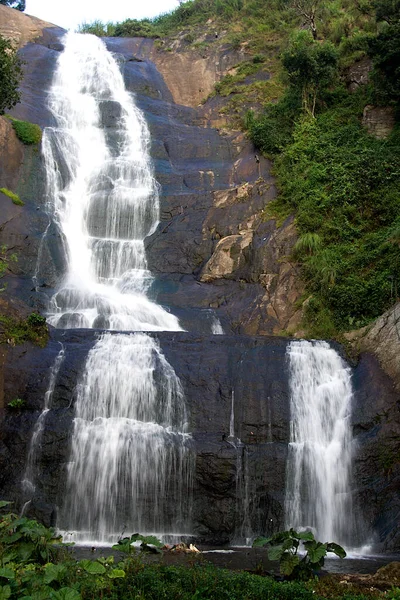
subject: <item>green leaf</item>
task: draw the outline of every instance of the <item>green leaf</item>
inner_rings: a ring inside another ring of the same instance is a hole
[[[53,591],[51,587],[47,586],[43,586],[42,588],[32,592],[31,596],[31,600],[50,600],[48,599],[53,597],[52,596]]]
[[[276,560],[280,560],[282,556],[284,551],[281,545],[277,546],[274,546],[269,549],[268,550],[268,556],[269,560],[273,561]]]
[[[12,502],[3,500],[0,500],[0,509],[1,509],[11,504],[12,504]]]
[[[289,538],[285,540],[282,545],[282,549],[286,551],[287,550],[296,550],[299,544],[297,540],[295,539]]]
[[[9,568],[0,568],[0,577],[7,579],[13,579],[15,578],[15,574],[13,570]]]
[[[81,600],[81,596],[79,592],[72,588],[66,587],[64,587],[57,591],[52,591],[50,595],[50,599],[53,600]]]
[[[106,573],[106,569],[103,565],[96,561],[85,560],[81,560],[79,564],[85,571],[91,574],[101,575],[105,573]]]
[[[267,538],[262,536],[258,536],[253,542],[252,547],[256,548],[257,547],[263,547],[271,541],[271,537]]]
[[[0,600],[8,600],[9,597],[10,599],[11,593],[11,587],[7,585],[7,586],[0,587]]]
[[[145,536],[139,535],[137,539],[148,545],[152,545],[158,548],[161,548],[164,544],[155,536]]]
[[[342,558],[342,559],[346,557],[346,552],[343,547],[342,547],[338,544],[331,542],[332,543],[328,543],[326,548],[327,552],[331,552],[335,553],[338,557]]]
[[[301,540],[314,541],[315,541],[315,539],[313,533],[310,531],[302,531],[304,532],[299,532],[297,537]]]
[[[66,573],[67,571],[66,567],[60,564],[54,565],[56,564],[49,563],[45,565],[45,570],[44,583],[48,584],[54,581],[60,581]]]
[[[125,571],[121,569],[112,569],[108,574],[108,576],[110,579],[123,578],[125,577]]]
[[[282,557],[280,563],[280,573],[283,575],[290,576],[295,568],[300,562],[300,558],[296,555],[292,554],[288,552],[285,552]]]
[[[327,544],[317,543],[316,547],[312,549],[310,548],[308,551],[307,555],[310,563],[314,564],[319,563],[320,560],[326,556],[327,548]]]

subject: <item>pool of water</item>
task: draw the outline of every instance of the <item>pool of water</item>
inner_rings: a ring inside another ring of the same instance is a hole
[[[277,574],[279,570],[278,564],[268,560],[267,551],[261,548],[238,547],[226,548],[218,548],[199,545],[200,554],[188,553],[178,553],[168,552],[161,555],[142,555],[150,562],[163,562],[163,564],[186,564],[195,561],[209,562],[219,567],[235,570],[247,570],[265,573]],[[400,561],[400,555],[368,555],[362,556],[352,555],[344,559],[334,558],[326,558],[324,570],[332,573],[363,574],[374,573],[381,567],[393,561]],[[107,556],[111,554],[118,558],[119,553],[109,547],[100,547],[92,548],[81,546],[75,546],[73,552],[78,559],[86,558],[94,560],[99,556]]]

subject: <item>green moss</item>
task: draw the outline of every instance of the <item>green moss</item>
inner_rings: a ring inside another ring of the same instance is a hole
[[[6,188],[0,188],[0,192],[2,193],[11,199],[14,204],[20,206],[24,206],[24,203],[17,194]]]
[[[28,145],[39,144],[42,138],[42,131],[39,125],[35,124],[29,122],[16,119],[12,117],[8,116],[9,120],[10,119],[14,129],[17,136],[24,144]]]
[[[43,348],[47,344],[48,338],[48,330],[46,322],[44,318],[36,313],[32,313],[26,320],[17,319],[4,315],[0,315],[0,324],[2,324],[2,333],[0,336],[0,342],[5,343],[7,342],[13,345],[18,345],[29,341]]]
[[[15,410],[19,410],[23,408],[25,408],[26,404],[25,400],[24,400],[20,398],[15,398],[9,402],[7,406],[11,409]]]

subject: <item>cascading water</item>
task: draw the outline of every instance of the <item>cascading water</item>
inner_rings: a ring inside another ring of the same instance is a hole
[[[103,329],[145,331],[181,329],[177,318],[147,298],[146,293],[152,281],[151,273],[147,269],[143,239],[156,228],[159,213],[158,186],[153,176],[149,153],[150,137],[146,122],[127,91],[117,62],[99,39],[93,36],[70,33],[65,37],[65,50],[60,56],[49,98],[49,105],[57,126],[44,129],[43,148],[47,177],[48,210],[62,233],[68,267],[63,283],[50,302],[47,320],[51,325],[61,328],[95,327]]]
[[[50,372],[49,386],[44,397],[44,405],[41,413],[35,425],[30,443],[27,463],[24,476],[22,483],[23,494],[27,499],[22,510],[23,513],[27,506],[30,502],[35,491],[38,474],[38,465],[39,453],[41,448],[42,438],[46,417],[50,409],[53,395],[55,388],[58,375],[65,356],[65,348],[61,343],[61,348],[55,360]]]
[[[57,126],[44,130],[43,145],[47,177],[48,210],[61,232],[66,257],[67,271],[60,287],[50,300],[47,319],[56,328],[97,328],[121,331],[181,331],[178,319],[145,297],[153,278],[146,265],[144,238],[154,230],[158,221],[158,187],[153,177],[149,153],[150,137],[144,118],[127,91],[117,62],[97,37],[70,33],[64,39],[65,48],[59,59],[48,101]],[[190,526],[191,454],[184,397],[179,381],[154,339],[145,333],[126,334],[104,333],[90,351],[78,387],[66,489],[58,520],[59,529],[69,533],[72,541],[112,543],[124,532],[159,533],[187,533]]]
[[[287,352],[289,357],[291,405],[291,426],[287,474],[285,511],[286,527],[303,528],[311,528],[321,541],[333,541],[344,544],[354,543],[354,532],[352,516],[352,501],[350,487],[350,477],[352,446],[350,414],[352,394],[350,371],[336,351],[325,342],[294,341],[289,344]]]
[[[67,529],[71,540],[77,542],[93,541],[109,543],[115,541],[124,531],[154,533],[187,533],[190,525],[190,502],[187,492],[191,485],[191,467],[187,444],[190,437],[187,432],[187,418],[182,389],[178,378],[162,354],[156,341],[142,332],[133,335],[104,334],[89,355],[83,376],[78,388],[78,395],[75,408],[75,424],[68,475],[68,488],[59,524],[60,529]]]

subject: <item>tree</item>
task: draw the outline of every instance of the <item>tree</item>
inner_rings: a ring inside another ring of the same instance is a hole
[[[21,61],[17,55],[12,43],[4,37],[0,36],[0,115],[4,113],[6,109],[10,109],[16,105],[20,99],[20,95],[18,88],[20,82],[22,78],[22,74]]]
[[[304,19],[304,25],[308,27],[312,34],[314,40],[318,39],[317,38],[317,29],[316,25],[317,13],[321,7],[321,3],[320,0],[291,0],[290,5],[297,13],[300,16]]]
[[[24,0],[0,0],[0,4],[8,6],[12,8],[16,8],[17,10],[24,11],[26,7],[26,1]]]
[[[303,107],[304,110],[314,116],[317,97],[321,92],[334,82],[337,75],[338,61],[337,51],[329,41],[321,44],[315,41],[309,31],[299,31],[291,40],[288,49],[282,54],[282,62],[292,88],[301,94]]]
[[[373,59],[374,65],[373,79],[377,89],[378,95],[381,94],[380,102],[386,103],[389,101],[398,102],[400,97],[400,0],[376,0],[374,4],[376,11],[376,18],[378,22],[384,22],[379,34],[370,41],[370,54]]]

